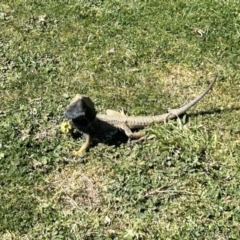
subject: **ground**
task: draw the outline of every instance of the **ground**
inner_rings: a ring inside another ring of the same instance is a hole
[[[97,0],[87,1],[23,1],[3,0],[0,4],[0,92],[1,96],[0,125],[0,200],[1,204],[0,219],[0,239],[239,239],[240,219],[239,167],[240,155],[239,93],[240,73],[239,68],[240,6],[237,1],[177,0],[161,1],[157,0],[145,1],[124,0],[120,1]],[[169,108],[178,107],[195,97],[206,87],[216,72],[218,79],[211,92],[183,118],[160,125],[154,124],[144,130],[149,138],[146,142],[133,145],[122,135],[94,140],[88,153],[81,159],[72,156],[71,152],[79,148],[83,142],[78,136],[71,137],[61,131],[64,110],[72,97],[77,93],[88,95],[92,98],[99,113],[107,109],[122,110],[130,115],[149,115],[163,113]]]

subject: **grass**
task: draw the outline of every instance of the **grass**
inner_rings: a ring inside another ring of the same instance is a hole
[[[240,159],[239,90],[239,55],[240,8],[237,1],[155,1],[105,1],[101,0],[83,1],[4,1],[0,2],[0,91],[1,95],[0,126],[0,204],[0,239],[238,239],[240,223],[239,163]],[[209,95],[188,113],[188,122],[185,118],[160,125],[153,125],[145,130],[149,140],[142,144],[131,145],[121,134],[109,139],[95,139],[89,152],[80,160],[71,156],[71,151],[78,149],[84,141],[75,139],[61,133],[60,126],[63,121],[63,112],[72,97],[78,92],[91,96],[99,113],[108,109],[123,110],[133,115],[148,115],[166,112],[166,108],[179,106],[196,96],[207,84],[214,73],[218,73],[218,81]]]

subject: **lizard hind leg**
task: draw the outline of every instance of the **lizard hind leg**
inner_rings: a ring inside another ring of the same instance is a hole
[[[123,124],[117,127],[121,128],[120,129],[124,131],[124,132],[127,136],[128,137],[131,139],[137,139],[137,141],[140,141],[145,140],[145,134],[141,132],[132,132],[130,128],[125,124]]]

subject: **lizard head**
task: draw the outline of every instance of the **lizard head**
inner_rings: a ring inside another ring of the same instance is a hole
[[[95,118],[96,114],[96,110],[95,109],[94,104],[89,97],[78,94],[72,99],[72,100],[68,106],[67,107],[65,112],[64,113],[65,117],[70,120],[74,120],[74,121],[84,125],[87,123],[92,122]]]

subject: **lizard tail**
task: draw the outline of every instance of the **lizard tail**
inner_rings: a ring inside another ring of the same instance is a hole
[[[170,109],[168,110],[170,115],[169,114],[168,119],[175,118],[173,117],[179,116],[187,111],[196,104],[209,92],[216,81],[217,79],[217,75],[215,75],[213,80],[205,90],[198,96],[194,99],[188,103],[179,108],[175,109]]]

